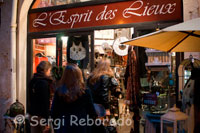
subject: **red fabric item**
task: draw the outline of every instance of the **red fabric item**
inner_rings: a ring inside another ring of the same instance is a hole
[[[141,118],[139,114],[139,110],[140,102],[138,101],[139,99],[139,89],[141,88],[140,84],[139,75],[139,68],[137,60],[135,51],[134,51],[133,47],[130,47],[129,50],[128,54],[128,58],[127,73],[128,71],[127,77],[128,75],[126,84],[127,88],[127,100],[130,100],[130,106],[133,107],[134,117],[133,116],[134,124],[134,131],[135,133],[139,133],[139,122],[140,118]]]
[[[136,54],[133,48],[132,47],[130,51],[129,52],[128,65],[127,69],[128,67],[129,75],[127,81],[127,100],[129,100],[132,102],[130,103],[136,105],[138,104],[137,101],[137,97],[139,94],[140,83],[138,69],[138,64],[136,56]]]

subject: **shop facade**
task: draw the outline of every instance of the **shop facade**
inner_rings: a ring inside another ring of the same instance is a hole
[[[6,44],[9,40],[9,46],[3,46],[1,51],[9,51],[7,52],[2,52],[2,61],[4,66],[1,68],[12,68],[10,69],[6,69],[3,73],[10,76],[1,75],[6,80],[2,82],[2,88],[10,88],[10,91],[2,91],[5,95],[1,96],[3,105],[5,109],[0,113],[3,114],[10,104],[14,102],[16,98],[26,106],[26,102],[27,84],[31,77],[34,71],[34,66],[35,58],[33,58],[34,52],[44,50],[42,45],[53,43],[47,49],[54,49],[54,53],[46,53],[53,56],[56,65],[64,66],[63,62],[67,57],[64,42],[66,37],[76,37],[87,36],[89,46],[88,50],[89,52],[87,64],[89,64],[89,71],[93,69],[95,64],[95,31],[98,32],[99,30],[112,29],[130,28],[134,27],[134,30],[130,29],[130,38],[132,33],[138,36],[140,32],[145,30],[149,31],[154,30],[157,28],[163,28],[174,24],[183,21],[182,8],[182,2],[180,1],[176,4],[166,1],[163,3],[155,3],[141,3],[141,1],[112,0],[108,2],[102,1],[88,1],[88,2],[63,5],[52,7],[47,7],[35,9],[31,9],[34,5],[32,0],[28,0],[24,1],[20,1],[17,3],[5,2],[6,7],[2,6],[2,12],[6,14],[5,8],[12,7],[13,11],[12,13],[6,13],[12,18],[14,18],[11,24],[11,28],[7,27],[11,31],[5,39],[2,39],[2,44]],[[178,4],[177,11],[178,9],[177,15],[171,15],[176,7]],[[2,28],[8,22],[11,20],[1,22]],[[106,40],[113,40],[117,38],[111,39],[114,35]],[[51,42],[44,42],[47,38]],[[41,43],[37,46],[34,46],[34,42],[36,44]],[[118,16],[122,14],[125,13],[125,16]],[[163,11],[165,7],[169,10]],[[164,11],[168,16],[163,15]],[[149,5],[154,5],[154,9]],[[14,14],[19,14],[16,16],[11,16]],[[131,5],[133,6],[133,10],[131,10]],[[135,16],[134,20],[131,16]],[[81,57],[73,57],[77,59]],[[9,58],[7,60],[3,57]],[[69,17],[67,13],[70,13]],[[50,17],[47,19],[44,17]],[[18,21],[14,21],[15,18]]]
[[[133,90],[127,90],[127,94],[126,91],[127,87],[125,79],[129,77],[124,77],[127,66],[127,59],[128,49],[127,45],[124,52],[121,48],[122,53],[127,51],[125,55],[120,55],[120,40],[122,43],[122,38],[127,38],[127,40],[156,30],[157,29],[166,27],[183,21],[182,5],[182,1],[167,1],[163,2],[153,1],[149,2],[143,1],[128,1],[115,0],[107,2],[102,1],[94,2],[92,1],[79,4],[64,5],[52,7],[36,8],[34,3],[29,12],[28,18],[29,24],[28,22],[27,63],[27,84],[35,70],[36,64],[38,64],[38,60],[49,60],[49,57],[54,59],[54,63],[58,66],[62,66],[68,63],[77,63],[82,70],[86,79],[88,74],[94,69],[96,60],[106,57],[111,60],[111,65],[116,74],[120,83],[119,89],[123,92],[121,96],[122,98]],[[160,75],[165,75],[158,78],[164,78],[168,76],[166,73],[170,71],[171,61],[169,55],[158,54],[153,56],[158,60],[156,63],[154,58],[150,66],[157,69],[156,72],[155,77],[158,75],[159,71],[165,71]],[[140,70],[139,77],[146,79],[145,59],[141,57],[145,55],[144,50],[140,51],[137,47],[136,50],[137,61],[139,62],[137,67],[142,67],[143,70]],[[103,48],[105,54],[99,55],[95,51],[97,45],[105,45],[107,42],[107,48]],[[161,69],[166,68],[168,70],[160,70],[155,67],[159,66]],[[55,53],[50,52],[50,45]],[[159,62],[170,63],[168,64],[159,64]],[[131,93],[129,100],[132,100],[133,97]],[[98,43],[101,39],[105,43]],[[161,87],[158,85],[152,85],[152,88],[156,86]],[[165,55],[167,59],[164,61],[163,59]],[[102,36],[107,33],[107,36]],[[147,91],[144,88],[143,92]],[[108,44],[110,40],[112,43]],[[43,46],[45,48],[39,48]],[[148,88],[147,92],[150,92]],[[161,93],[160,90],[157,92]],[[146,67],[148,68],[148,63]],[[54,47],[52,47],[53,43]]]

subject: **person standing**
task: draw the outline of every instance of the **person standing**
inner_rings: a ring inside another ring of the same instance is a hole
[[[66,66],[66,67],[60,82],[60,87],[58,87],[55,93],[52,105],[51,111],[51,115],[54,121],[54,128],[56,133],[93,133],[92,131],[92,127],[94,123],[89,125],[86,121],[89,119],[95,119],[97,115],[96,114],[93,103],[90,90],[86,89],[83,78],[82,73],[82,72],[77,65],[73,64],[70,64]],[[55,124],[57,120],[62,120],[59,124]],[[80,120],[82,121],[80,124]]]
[[[52,65],[47,61],[41,61],[37,67],[36,69],[37,71],[34,75],[29,84],[28,97],[29,97],[28,104],[28,109],[27,111],[30,115],[31,133],[43,133],[43,131],[49,126],[43,126],[38,123],[37,126],[32,120],[36,121],[37,120],[38,122],[42,119],[48,119],[50,112],[50,92],[52,88],[53,81],[51,77],[51,71]]]
[[[90,90],[91,90],[93,99],[95,104],[99,105],[99,107],[97,106],[96,109],[100,107],[100,109],[102,105],[103,106],[105,110],[105,115],[109,116],[110,115],[109,98],[109,91],[113,91],[112,89],[118,85],[117,81],[114,78],[114,73],[111,68],[110,66],[111,64],[109,60],[107,59],[103,59],[99,61],[96,68],[94,70],[90,75],[87,81],[87,85]],[[101,126],[97,127],[97,133],[98,131],[102,133],[106,132],[106,129],[105,129],[102,124]],[[102,114],[104,113],[101,113],[102,109],[101,110],[99,114]]]

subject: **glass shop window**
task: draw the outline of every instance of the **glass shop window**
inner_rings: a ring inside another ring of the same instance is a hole
[[[56,38],[42,38],[38,39],[33,39],[33,73],[37,72],[36,71],[36,68],[38,64],[42,61],[48,61],[54,66],[56,66]]]

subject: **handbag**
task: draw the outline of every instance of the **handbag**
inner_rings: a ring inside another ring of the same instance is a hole
[[[102,117],[106,116],[106,111],[103,105],[94,103],[94,107],[97,115],[99,116],[97,117]]]

